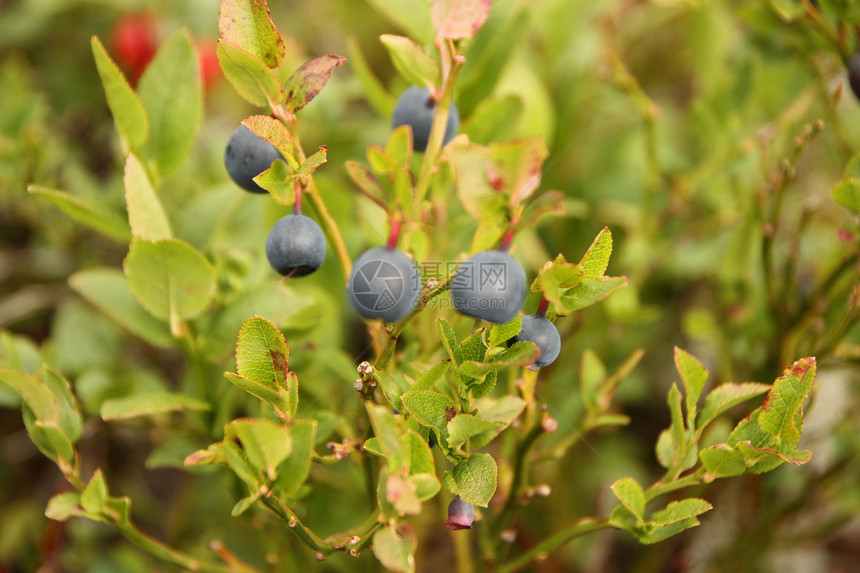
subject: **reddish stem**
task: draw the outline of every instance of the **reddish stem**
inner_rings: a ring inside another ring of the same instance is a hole
[[[547,310],[549,305],[549,301],[544,297],[542,297],[537,311],[536,316],[540,318],[545,318]]]
[[[301,215],[301,205],[302,191],[302,187],[299,181],[294,182],[295,195],[295,199],[293,211],[293,215]]]
[[[514,231],[508,231],[505,235],[500,246],[500,250],[507,252],[514,237]]]
[[[391,228],[386,245],[387,249],[394,250],[396,246],[399,236],[401,229],[401,223],[399,219],[393,218],[390,221]]]

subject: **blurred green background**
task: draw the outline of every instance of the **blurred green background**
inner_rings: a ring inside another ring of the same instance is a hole
[[[700,358],[712,374],[711,384],[732,380],[770,382],[797,357],[817,355],[820,371],[801,446],[813,451],[812,463],[722,481],[694,493],[715,503],[701,526],[655,546],[641,546],[621,532],[603,532],[572,542],[529,570],[548,572],[860,572],[860,451],[857,306],[858,219],[831,199],[831,190],[860,146],[860,103],[851,91],[836,42],[849,54],[855,50],[860,5],[850,0],[820,0],[821,14],[803,15],[808,2],[747,0],[496,0],[488,23],[468,46],[455,98],[464,122],[490,97],[515,96],[511,118],[500,118],[499,131],[507,137],[541,134],[549,150],[540,189],[563,191],[565,212],[519,235],[513,250],[531,277],[558,252],[575,262],[604,225],[613,231],[615,249],[608,274],[629,276],[629,286],[595,307],[557,321],[565,344],[560,359],[542,373],[539,391],[561,428],[542,443],[533,481],[551,485],[552,496],[534,501],[518,517],[516,546],[526,547],[577,518],[611,510],[610,483],[627,474],[647,484],[661,475],[652,447],[669,418],[664,395],[675,378],[671,350],[676,344]],[[126,249],[76,224],[45,200],[27,193],[29,182],[62,189],[123,210],[122,153],[91,54],[90,37],[97,34],[113,55],[116,23],[127,14],[147,14],[157,20],[159,39],[184,25],[209,50],[217,37],[218,0],[0,0],[0,366],[25,368],[46,359],[70,379],[90,418],[81,444],[85,467],[108,467],[112,494],[131,495],[140,527],[175,544],[202,548],[208,538],[226,539],[240,556],[261,567],[275,554],[284,572],[300,566],[316,571],[377,570],[373,558],[335,555],[322,563],[290,541],[290,533],[257,515],[229,518],[238,487],[225,476],[197,475],[147,462],[154,446],[181,442],[176,419],[112,425],[97,419],[100,401],[139,388],[171,388],[183,383],[183,356],[132,338],[75,294],[66,281],[73,272],[97,266],[121,266]],[[354,254],[383,241],[384,215],[354,193],[343,163],[363,159],[367,144],[384,142],[390,129],[386,112],[404,87],[377,36],[403,33],[429,46],[428,19],[418,11],[402,19],[386,0],[270,1],[272,16],[287,43],[287,72],[313,56],[338,53],[350,59],[300,118],[304,148],[329,147],[328,163],[320,172],[320,187]],[[43,516],[45,504],[63,485],[61,474],[28,441],[16,399],[0,387],[0,571],[169,571],[106,527],[79,519],[57,524]],[[282,208],[241,193],[229,180],[221,160],[226,139],[242,118],[257,112],[217,76],[206,89],[204,119],[192,157],[163,184],[162,196],[182,236],[213,256],[225,293],[268,276],[262,241]],[[287,334],[307,399],[349,412],[351,382],[368,340],[340,290],[337,263],[331,258],[296,290],[317,301],[318,326]],[[553,451],[571,436],[581,412],[577,382],[582,352],[590,347],[612,372],[639,347],[645,358],[619,388],[617,409],[631,417],[630,426],[599,432],[558,460]],[[303,502],[307,521],[325,533],[358,516],[335,466],[314,469],[315,492]],[[415,521],[419,532],[418,571],[451,570],[452,540],[437,524],[442,505]],[[444,242],[466,249],[476,226],[469,220]],[[383,90],[374,92],[359,63],[363,59]]]

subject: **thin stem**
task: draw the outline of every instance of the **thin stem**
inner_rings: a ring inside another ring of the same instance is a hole
[[[669,481],[663,480],[658,481],[646,490],[645,495],[647,501],[651,501],[661,496],[674,491],[688,487],[701,484],[704,473],[704,468],[700,468],[699,470],[689,475]]]
[[[547,310],[549,305],[549,301],[544,297],[542,297],[536,315],[539,318],[545,318]]]
[[[610,527],[608,518],[598,519],[589,517],[582,519],[565,529],[539,543],[518,557],[507,562],[498,569],[496,573],[514,573],[521,570],[527,566],[534,560],[545,556],[570,541],[582,535]]]
[[[309,177],[305,192],[314,209],[321,219],[321,227],[334,247],[337,256],[343,271],[344,279],[347,280],[350,275],[352,265],[352,261],[337,223],[328,210],[317,188],[313,178]]]
[[[295,181],[294,184],[295,196],[295,200],[293,210],[293,215],[300,215],[302,206],[302,186],[299,181]]]
[[[263,503],[282,519],[286,521],[292,532],[307,545],[312,549],[324,555],[331,555],[335,550],[333,546],[327,543],[301,522],[296,514],[277,496],[270,492],[262,498]]]

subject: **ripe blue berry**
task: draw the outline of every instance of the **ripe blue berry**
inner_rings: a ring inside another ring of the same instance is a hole
[[[412,86],[402,93],[396,104],[392,115],[392,127],[395,128],[401,125],[410,125],[413,133],[413,148],[417,151],[425,151],[428,143],[436,107],[436,102],[431,96],[430,91],[426,87]],[[459,113],[453,102],[450,108],[443,141],[443,145],[448,143],[455,135],[459,127]]]
[[[369,319],[380,318],[387,322],[395,322],[404,318],[412,311],[421,290],[420,277],[417,265],[399,250],[385,247],[377,247],[366,251],[354,261],[347,288],[348,296],[351,304],[360,315]]]
[[[535,343],[540,351],[540,355],[533,363],[533,367],[544,367],[554,362],[560,353],[561,345],[561,340],[556,326],[544,316],[532,315],[523,316],[521,331],[515,336],[509,340],[509,345],[521,341],[530,341]]]
[[[452,530],[471,529],[475,516],[475,509],[473,505],[464,501],[457,495],[448,506],[448,518],[446,523],[446,527]]]
[[[276,159],[285,159],[279,150],[272,144],[258,136],[241,124],[231,135],[224,153],[224,160],[226,168],[232,179],[242,188],[253,193],[265,193],[268,192],[254,182],[253,178],[269,168]]]
[[[504,250],[486,250],[478,253],[466,261],[462,263],[452,280],[450,290],[453,306],[459,313],[495,323],[505,323],[512,319],[522,306],[526,291],[526,276],[521,264]]]
[[[283,217],[277,221],[270,231],[266,241],[266,254],[272,268],[282,275],[289,277],[302,277],[310,274],[317,270],[324,262],[326,251],[325,239],[319,225],[312,219],[300,214],[292,214]]]

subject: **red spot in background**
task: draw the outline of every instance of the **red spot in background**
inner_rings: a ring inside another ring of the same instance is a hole
[[[155,55],[159,42],[159,32],[160,24],[156,15],[145,13],[129,13],[121,16],[113,26],[111,41],[114,53],[118,64],[129,73],[133,84],[136,84],[143,71]]]
[[[221,78],[221,73],[216,51],[217,43],[214,38],[197,39],[196,46],[202,83],[204,90],[208,90]]]

